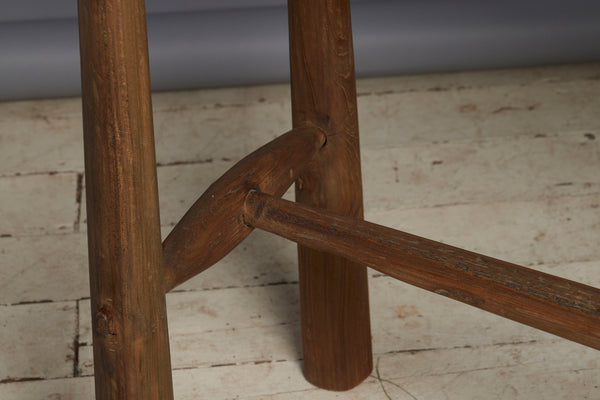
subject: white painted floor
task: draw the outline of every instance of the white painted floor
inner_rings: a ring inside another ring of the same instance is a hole
[[[371,79],[359,81],[359,104],[366,214],[368,220],[600,287],[600,63],[557,67]],[[407,285],[372,271],[370,283],[375,370],[372,377],[351,392],[335,393],[316,389],[303,379],[299,329],[298,290],[294,244],[257,231],[224,260],[167,296],[176,399],[534,399],[600,399],[600,352],[500,318]],[[93,398],[93,377],[87,273],[85,204],[80,99],[0,103],[0,400],[80,400]],[[242,156],[290,128],[289,88],[285,85],[155,94],[154,101],[162,225],[165,234],[212,181]]]

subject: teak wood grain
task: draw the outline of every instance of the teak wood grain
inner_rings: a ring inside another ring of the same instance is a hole
[[[416,286],[507,318],[600,350],[600,289],[551,275],[375,224],[276,198],[253,191],[247,198],[245,220],[251,225],[313,248],[337,254],[359,263],[364,263],[379,271]]]
[[[280,197],[293,183],[325,142],[324,133],[316,127],[299,127],[284,134],[255,151],[237,163],[207,189],[178,223],[163,243],[163,257],[165,269],[165,290],[168,291],[211,266],[227,254],[249,235],[254,230],[243,222],[243,207],[246,195],[252,190],[257,190]]]
[[[143,399],[168,400],[173,398],[162,263],[160,229],[145,16],[143,0],[79,0],[79,13],[87,206],[91,299],[95,366],[96,400]]]
[[[363,209],[355,78],[349,0],[289,0],[288,5],[289,17],[292,110],[293,127],[309,124],[316,124],[327,133],[327,143],[296,183],[296,201],[362,219]],[[322,388],[334,390],[347,390],[357,385],[370,374],[372,367],[371,340],[367,275],[366,268],[355,264],[342,257],[299,245],[299,271],[304,374],[310,382]]]

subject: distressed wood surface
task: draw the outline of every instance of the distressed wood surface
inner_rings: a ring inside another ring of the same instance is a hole
[[[0,178],[0,193],[2,193],[2,208],[0,222],[0,235],[8,236],[25,235],[40,235],[52,233],[61,233],[72,232],[78,211],[76,204],[76,190],[77,174],[65,174],[49,175],[43,174],[41,175],[13,176]],[[34,209],[36,218],[29,217]]]
[[[27,303],[75,300],[89,296],[89,287],[87,245],[87,238],[85,234],[72,234],[16,237],[8,237],[0,239],[0,251],[2,263],[0,270],[0,304],[5,305]]]
[[[367,220],[595,286],[600,286],[598,189],[600,115],[592,111],[600,106],[599,64],[372,79],[357,81]],[[411,286],[369,270],[374,354],[382,382],[373,376],[350,392],[336,393],[319,390],[306,383],[301,372],[296,256],[294,243],[257,230],[227,257],[167,296],[176,399],[196,399],[201,395],[217,399],[447,399],[597,399],[600,395],[596,380],[600,370],[596,351]],[[9,179],[0,192],[0,216],[10,211],[14,222],[0,233],[0,308],[8,311],[0,316],[0,353],[20,355],[0,358],[1,370],[12,372],[0,378],[1,400],[58,399],[93,399],[89,306],[87,278],[85,193],[77,198],[85,184],[76,177],[83,172],[80,99],[64,99],[0,103],[0,180]],[[154,94],[154,104],[162,230],[166,234],[205,189],[244,155],[288,129],[290,122],[289,88],[283,85]],[[493,114],[482,111],[540,102],[535,110],[514,110]],[[477,116],[459,109],[469,104],[478,106]],[[43,194],[54,197],[56,204],[44,203]]]
[[[583,351],[584,347],[573,348],[562,341],[552,343],[554,351],[548,354],[544,349],[550,344],[528,343],[508,344],[486,347],[443,349],[421,352],[407,352],[381,355],[376,358],[376,371],[360,386],[343,394],[314,389],[301,377],[299,362],[292,361],[266,364],[227,365],[223,366],[178,370],[174,370],[175,395],[178,400],[198,399],[198,393],[202,393],[211,398],[224,398],[285,400],[302,398],[325,400],[342,398],[347,399],[446,399],[454,396],[467,399],[481,398],[481,387],[489,389],[486,397],[508,399],[572,399],[573,394],[584,400],[597,398],[597,375],[600,368],[594,351]],[[90,378],[84,377],[76,379],[59,379],[5,384],[0,386],[0,394],[3,399],[49,399],[58,398],[72,400],[92,400],[93,383]]]
[[[289,283],[272,286],[220,289],[169,294],[167,298],[169,309],[176,316],[169,319],[173,365],[174,369],[262,363],[280,360],[299,360],[301,356],[297,283]],[[373,293],[371,302],[375,310],[372,317],[379,329],[373,336],[374,353],[380,355],[404,349],[415,351],[428,351],[432,349],[474,346],[486,347],[505,343],[556,342],[557,338],[540,331],[435,295],[379,274],[371,279],[370,289]],[[90,341],[91,334],[86,303],[82,303],[79,331],[79,366],[81,375],[91,375],[93,370]],[[594,268],[594,262],[551,267],[546,270],[567,275],[572,278],[589,275]],[[571,270],[580,270],[580,275],[571,275]],[[596,285],[599,280],[587,282]],[[240,309],[241,302],[247,305]],[[579,346],[571,343],[572,348]]]
[[[70,376],[73,372],[74,353],[72,349],[74,338],[78,328],[76,302],[52,302],[54,303],[28,304],[9,306],[0,306],[0,344],[2,351],[2,356],[0,360],[0,382],[10,382],[23,380],[48,379]]]
[[[365,202],[370,212],[403,209],[427,206],[438,207],[449,205],[489,202],[538,200],[558,197],[590,194],[599,192],[597,177],[598,143],[593,132],[575,132],[559,134],[539,134],[506,138],[493,138],[432,144],[420,144],[398,147],[368,147],[363,153],[365,175],[370,177],[365,183]]]
[[[82,82],[82,103],[87,204],[91,310],[93,330],[96,400],[131,399],[168,400],[173,398],[161,244],[158,195],[150,87],[145,7],[143,0],[80,0],[78,4]]]
[[[594,112],[600,105],[597,94],[600,83],[599,64],[581,64],[540,68],[471,72],[363,79],[358,81],[358,113],[361,130],[371,143],[383,146],[416,143],[425,143],[497,137],[591,131],[600,129]],[[265,86],[154,93],[153,98],[154,123],[157,145],[157,160],[160,165],[241,159],[257,147],[289,129],[291,122],[290,88],[288,84]],[[0,176],[37,173],[83,171],[80,99],[62,99],[58,102],[51,99],[2,103],[0,107],[0,130],[2,134],[0,165]],[[519,110],[511,103],[516,100],[521,104],[540,104],[533,110]],[[514,108],[513,112],[490,113],[503,107]],[[479,111],[476,118],[467,111],[475,106]],[[40,148],[31,144],[39,141],[43,137]],[[492,117],[496,119],[494,125],[486,122]],[[564,107],[566,97],[570,98],[568,107]],[[515,113],[519,124],[515,127]]]

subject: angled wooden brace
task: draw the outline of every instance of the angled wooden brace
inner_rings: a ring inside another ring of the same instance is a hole
[[[252,232],[253,228],[244,223],[243,216],[243,207],[247,194],[253,189],[279,197],[291,186],[325,142],[325,134],[315,126],[296,128],[282,135],[249,155],[236,164],[206,190],[176,225],[163,244],[163,263],[165,270],[165,291],[170,290],[211,266],[227,254]]]

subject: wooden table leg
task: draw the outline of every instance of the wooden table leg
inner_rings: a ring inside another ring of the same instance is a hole
[[[312,124],[319,126],[327,133],[327,143],[315,160],[297,182],[296,189],[297,201],[362,219],[363,211],[355,79],[349,2],[345,0],[288,0],[289,16],[293,121],[294,127]],[[340,257],[299,246],[301,313],[304,373],[310,382],[320,387],[332,390],[347,390],[357,385],[369,375],[372,369],[372,357],[367,278],[366,267],[356,265]]]
[[[100,400],[117,399],[153,399],[168,400],[173,398],[165,299],[161,258],[161,244],[148,60],[144,4],[143,0],[79,0],[79,14],[82,78],[88,229],[96,398]]]

